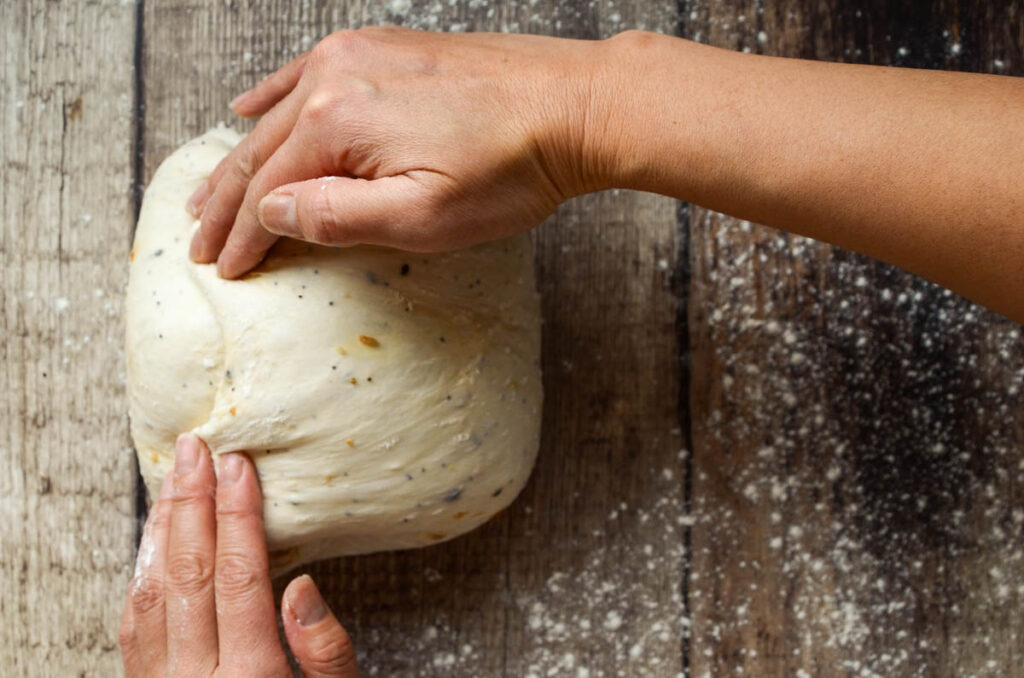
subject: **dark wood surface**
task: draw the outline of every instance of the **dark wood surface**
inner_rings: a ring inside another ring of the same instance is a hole
[[[1020,327],[919,279],[864,257],[694,208],[688,211],[692,276],[688,309],[692,357],[691,408],[694,454],[691,478],[694,513],[692,572],[699,577],[688,590],[695,625],[689,653],[692,675],[1024,676],[1024,450],[1024,353]],[[1024,73],[1024,17],[1021,3],[775,2],[760,4],[726,0],[699,7],[684,20],[682,35],[727,48],[824,60],[1018,74]]]
[[[428,549],[318,563],[308,568],[356,639],[366,676],[665,676],[978,676],[1024,676],[1024,345],[1020,327],[905,273],[863,257],[654,196],[615,191],[571,201],[535,233],[539,283],[544,296],[545,433],[537,469],[522,496],[499,518],[466,537]],[[440,30],[518,31],[594,39],[639,26],[728,48],[804,58],[1024,74],[1024,8],[1020,2],[739,2],[403,1],[382,3],[147,0],[135,7],[111,3],[4,3],[5,71],[2,198],[4,421],[0,548],[0,664],[22,675],[116,675],[116,621],[131,565],[135,506],[120,373],[120,301],[137,183],[144,183],[172,148],[221,120],[235,125],[227,101],[332,30],[382,22]]]

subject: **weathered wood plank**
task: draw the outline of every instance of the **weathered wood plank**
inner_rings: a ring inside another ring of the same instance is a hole
[[[309,568],[355,637],[368,675],[407,676],[528,676],[532,675],[675,676],[682,670],[681,638],[683,558],[678,517],[682,504],[682,439],[678,424],[679,374],[675,330],[677,304],[672,274],[678,251],[674,202],[649,196],[610,194],[572,201],[537,233],[539,275],[545,298],[544,364],[547,396],[543,450],[532,484],[506,514],[472,535],[431,549],[320,563]],[[370,23],[393,23],[440,30],[510,30],[592,38],[635,26],[671,31],[676,21],[676,3],[641,2],[604,4],[543,2],[338,4],[269,3],[258,7],[209,1],[148,4],[145,21],[145,176],[177,143],[230,116],[226,104],[234,94],[334,29]]]
[[[817,675],[1022,675],[1022,415],[1021,329],[889,267],[695,209],[693,298],[695,559],[690,585],[695,633],[689,655],[692,674]],[[535,480],[508,514],[472,536],[434,549],[324,563],[311,568],[356,634],[370,675],[542,675],[588,669],[591,675],[675,675],[683,668],[681,512],[685,466],[676,419],[680,376],[673,328],[679,288],[672,202],[644,196],[611,194],[574,201],[537,233],[538,263],[545,296],[547,397],[544,449]],[[121,392],[119,297],[125,274],[119,254],[130,230],[133,8],[110,4],[67,6],[21,4],[0,7],[5,33],[1,186],[4,425],[0,503],[6,528],[0,535],[0,612],[5,620],[0,663],[22,674],[116,674],[115,625],[131,552],[132,483]],[[440,10],[419,4],[232,7],[212,3],[146,7],[145,175],[172,147],[229,114],[225,103],[239,89],[335,27],[384,22],[453,30],[493,28],[593,37],[631,26],[667,29],[675,24],[675,6],[458,3]],[[1022,73],[1020,3],[884,14],[871,4],[688,5],[686,31],[716,44],[791,55]]]
[[[690,312],[693,349],[694,500],[691,667],[693,676],[1024,676],[1024,508],[1019,489],[1024,478],[1024,343],[1018,326],[903,272],[849,253],[696,209],[692,211],[693,281]],[[889,2],[689,2],[685,34],[720,46],[819,59],[1021,73],[1021,3],[916,3],[902,10]]]
[[[135,7],[116,2],[59,3],[0,2],[0,34],[4,47],[0,122],[0,277],[0,343],[4,362],[0,375],[0,540],[0,663],[6,676],[106,676],[118,674],[117,627],[133,551],[135,475],[128,438],[123,388],[121,301],[132,220],[132,77]]]

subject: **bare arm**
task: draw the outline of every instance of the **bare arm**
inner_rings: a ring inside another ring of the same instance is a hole
[[[239,115],[264,115],[254,131],[218,168],[189,204],[203,222],[191,249],[196,262],[217,262],[221,275],[234,278],[256,265],[280,235],[340,246],[369,243],[422,251],[456,248],[531,228],[569,197],[601,188],[622,187],[657,192],[852,249],[906,268],[1024,323],[1024,114],[1024,79],[826,63],[739,54],[653,33],[630,32],[599,43],[532,36],[480,34],[450,35],[391,29],[336,33],[232,103]]]
[[[664,193],[742,218],[793,231],[888,261],[950,288],[1019,321],[1024,321],[1024,81],[1017,78],[826,63],[740,54],[667,37],[637,33],[611,40],[610,50],[616,52],[615,86],[598,87],[598,108],[610,134],[590,152],[601,161],[612,184]]]

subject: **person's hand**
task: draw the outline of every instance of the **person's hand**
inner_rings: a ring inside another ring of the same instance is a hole
[[[609,134],[605,120],[588,105],[600,59],[593,42],[520,35],[430,33],[393,28],[373,28],[334,33],[231,103],[236,113],[246,117],[263,115],[255,130],[226,158],[190,199],[188,209],[202,222],[190,249],[194,262],[217,262],[220,275],[233,279],[257,265],[280,234],[336,247],[364,243],[424,252],[454,249],[533,228],[566,198],[602,187],[590,161],[583,162],[584,147]]]
[[[279,638],[261,512],[261,497],[254,466],[245,455],[237,453],[221,456],[218,483],[208,447],[193,435],[183,435],[177,441],[174,473],[169,473],[147,520],[123,616],[119,639],[127,678],[182,676],[190,678],[291,678],[292,674]],[[353,647],[345,631],[327,607],[309,576],[301,576],[291,582],[283,594],[282,617],[288,643],[306,678],[358,678]]]

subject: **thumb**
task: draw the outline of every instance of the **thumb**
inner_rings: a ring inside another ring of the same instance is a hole
[[[407,175],[397,175],[372,180],[343,177],[327,177],[288,184],[268,193],[258,204],[257,213],[261,225],[271,233],[329,246],[346,246],[360,244],[382,245],[413,250],[423,249],[424,225],[429,221],[424,213],[424,187],[421,180]]]
[[[347,633],[328,608],[309,575],[303,575],[290,582],[283,595],[282,606],[282,617],[288,643],[303,673],[306,678],[359,678],[354,649]]]

